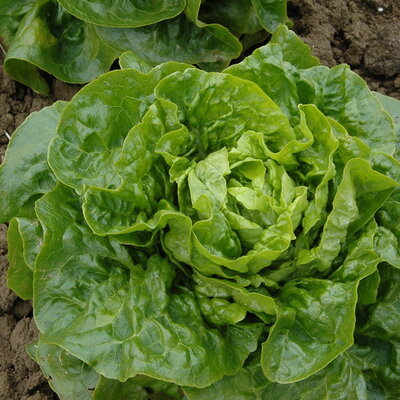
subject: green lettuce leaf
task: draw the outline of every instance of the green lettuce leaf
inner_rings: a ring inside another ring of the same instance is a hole
[[[139,28],[129,28],[125,29],[117,28],[96,27],[97,33],[104,43],[119,52],[132,51],[138,54],[147,62],[154,65],[172,60],[191,64],[206,63],[229,62],[240,55],[242,47],[238,39],[223,26],[218,24],[203,24],[196,18],[192,19],[183,13],[175,18]]]
[[[95,371],[87,365],[58,346],[46,344],[39,338],[38,342],[33,343],[28,346],[28,352],[32,359],[40,365],[43,374],[47,378],[52,389],[57,393],[61,400],[88,400],[92,399],[92,390],[97,384],[99,377]]]
[[[157,0],[150,2],[142,2],[138,0],[131,0],[127,1],[119,0],[115,1],[105,0],[97,0],[93,1],[83,0],[57,0],[68,12],[80,19],[98,25],[116,27],[138,27],[152,24],[156,22],[174,17],[184,10],[185,0]]]
[[[19,220],[15,217],[10,223],[7,233],[7,239],[9,243],[8,253],[9,269],[8,268],[7,283],[8,287],[12,289],[18,296],[25,300],[31,299],[33,295],[33,271],[27,263],[24,257],[24,252],[22,235],[20,229]]]
[[[387,96],[381,94],[377,92],[375,94],[378,99],[384,108],[390,115],[394,123],[396,130],[396,150],[395,154],[397,159],[399,159],[400,153],[400,100]]]
[[[155,68],[146,75],[134,70],[126,70],[111,72],[104,75],[83,88],[67,106],[61,118],[57,136],[52,142],[49,149],[49,163],[59,180],[65,184],[79,190],[85,184],[90,184],[100,187],[116,187],[120,181],[119,175],[108,170],[108,166],[118,160],[122,149],[123,142],[132,126],[138,123],[142,118],[154,99],[153,89],[161,78],[172,73],[190,68],[187,64],[168,63]],[[115,90],[93,102],[93,98],[107,86],[111,88],[119,87],[119,90]],[[109,121],[113,121],[111,130]],[[82,117],[77,119],[77,114]],[[76,134],[77,129],[80,133]]]
[[[4,44],[8,46],[18,29],[19,24],[25,13],[29,11],[36,1],[37,0],[16,0],[11,3],[7,0],[0,0],[0,39],[4,40]]]
[[[397,155],[397,103],[370,92],[365,83],[345,66],[330,68],[320,66],[308,47],[284,26],[279,26],[270,43],[223,73],[203,71],[183,63],[169,62],[155,67],[138,52],[125,52],[119,61],[123,69],[107,73],[82,89],[67,105],[59,103],[31,117],[15,134],[0,172],[1,193],[0,208],[4,221],[9,221],[10,260],[9,285],[26,299],[33,295],[34,315],[41,334],[36,358],[60,395],[120,400],[130,397],[140,399],[320,399],[393,400],[399,397],[400,165]],[[188,1],[181,17],[207,28],[198,21],[202,6],[212,7],[210,2]],[[253,22],[254,3],[241,1],[248,31]],[[34,134],[41,139],[30,146]],[[221,59],[209,68],[225,64]]]
[[[79,211],[79,202],[72,190],[59,185],[37,202],[37,212],[45,233],[42,250],[38,256],[35,271],[35,316],[39,329],[45,334],[41,337],[45,343],[56,344],[95,368],[97,372],[110,378],[125,380],[139,373],[183,385],[206,386],[221,378],[225,374],[233,374],[237,372],[250,352],[255,350],[260,329],[257,325],[253,328],[233,327],[221,332],[215,329],[208,329],[202,320],[195,298],[187,289],[175,294],[169,293],[175,274],[173,266],[166,260],[158,256],[150,257],[145,271],[141,265],[133,265],[125,248],[108,239],[95,236],[83,222],[83,217]],[[72,292],[75,299],[75,306],[69,302]],[[63,213],[54,213],[62,205]],[[98,309],[103,310],[101,319],[97,314]],[[198,347],[198,351],[192,353],[191,347]],[[208,362],[212,352],[213,363]],[[174,374],[178,365],[180,374]],[[150,364],[148,354],[152,354]],[[132,351],[136,357],[131,358]],[[83,287],[82,280],[87,283]]]
[[[135,377],[130,379],[125,382],[120,382],[102,377],[94,393],[93,398],[95,400],[117,400],[124,398],[131,400],[142,400],[155,399],[162,400],[183,399],[183,396],[176,385],[161,381],[142,375],[138,375]]]
[[[185,388],[184,390],[189,400],[206,400],[210,399],[233,400],[262,400],[266,399],[273,400],[285,400],[289,398],[294,398],[304,400],[319,400],[327,398],[334,400],[344,400],[351,399],[358,400],[367,399],[366,385],[362,373],[351,355],[345,352],[323,370],[300,382],[284,385],[268,381],[265,377],[259,362],[255,359],[235,376],[225,378],[205,389]]]
[[[60,115],[67,102],[58,101],[53,105],[31,115],[25,121],[14,133],[8,146],[4,161],[0,168],[0,222],[10,221],[14,216],[32,216],[32,202],[35,197],[52,189],[56,184],[54,176],[48,166],[46,158],[48,146],[51,139],[56,136],[56,129]]]
[[[9,48],[4,65],[6,71],[12,78],[29,86],[39,93],[48,94],[49,88],[39,70],[43,70],[68,83],[87,83],[109,70],[114,60],[123,52],[131,51],[150,64],[155,65],[169,61],[185,62],[193,64],[201,64],[206,70],[220,70],[228,66],[231,60],[239,57],[242,51],[265,39],[268,32],[273,32],[280,23],[288,23],[285,0],[264,1],[254,0],[240,0],[227,7],[223,4],[202,4],[202,0],[175,0],[146,2],[135,0],[112,2],[108,0],[85,1],[67,0],[17,0],[9,7],[7,0],[0,0],[0,34]],[[249,14],[248,27],[243,26],[243,11]],[[243,47],[239,39],[243,40]]]
[[[65,12],[55,0],[42,0],[37,2],[25,16],[19,25],[18,30],[10,45],[4,64],[5,71],[14,79],[27,85],[39,93],[48,94],[48,85],[38,71],[37,67],[51,74],[64,81],[71,83],[87,83],[108,70],[118,53],[103,44],[97,35],[93,27],[77,19]]]

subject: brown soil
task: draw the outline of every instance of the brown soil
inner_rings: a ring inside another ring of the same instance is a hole
[[[368,81],[371,88],[400,99],[400,10],[397,0],[289,0],[289,14],[294,22],[294,30],[302,36],[312,47],[315,55],[319,57],[324,64],[331,66],[344,62],[348,64]],[[7,254],[6,233],[6,225],[0,225],[0,400],[49,400],[57,399],[48,386],[39,369],[26,353],[25,346],[38,336],[32,317],[32,303],[19,300],[6,286]],[[52,96],[48,98],[35,94],[29,89],[10,80],[0,68],[0,162],[2,162],[8,140],[6,133],[11,134],[31,112],[39,110],[57,99],[69,99],[76,92],[76,88],[55,80],[51,80]]]
[[[372,89],[400,99],[400,13],[399,0],[288,0],[289,17],[294,21],[294,29],[312,48],[314,53],[325,65],[332,66],[341,63],[346,63],[366,80]]]

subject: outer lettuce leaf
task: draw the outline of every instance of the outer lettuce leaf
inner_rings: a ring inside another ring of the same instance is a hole
[[[374,238],[377,232],[377,227],[375,223],[371,223],[359,236],[348,250],[348,254],[343,263],[328,279],[304,278],[289,282],[284,285],[277,297],[277,305],[278,313],[277,322],[271,330],[268,339],[263,345],[261,360],[262,367],[269,380],[284,383],[294,382],[306,378],[324,367],[353,344],[353,334],[355,326],[355,312],[357,300],[357,288],[360,280],[374,273],[380,260],[375,248]]]
[[[265,400],[285,400],[289,398],[294,398],[304,400],[318,400],[322,399],[341,400],[353,399],[358,400],[397,399],[400,393],[399,389],[400,375],[398,359],[398,345],[394,345],[381,341],[368,341],[362,344],[357,344],[339,356],[325,368],[308,378],[296,383],[283,385],[266,380],[259,363],[257,359],[253,360],[235,376],[226,377],[205,389],[185,388],[184,390],[189,400],[206,400],[210,399],[233,400]]]
[[[394,400],[398,398],[400,394],[400,379],[399,346],[398,342],[390,343],[377,339],[367,339],[364,337],[360,337],[360,344],[358,344],[351,349],[352,356],[356,358],[359,363],[362,362],[362,368],[367,388],[368,394],[367,398],[372,400],[379,399],[387,399]]]
[[[396,150],[395,155],[397,159],[399,159],[400,153],[400,100],[387,96],[383,95],[379,93],[375,93],[376,96],[381,103],[384,108],[390,115],[394,123],[396,130]]]
[[[118,400],[122,398],[126,398],[132,400],[145,400],[148,398],[148,394],[146,390],[135,382],[133,378],[125,382],[120,382],[116,380],[106,379],[108,378],[102,378],[99,384],[96,388],[93,398],[95,400]]]
[[[280,24],[289,22],[287,16],[286,5],[286,1],[278,0],[251,0],[258,17],[260,21],[263,26],[268,32],[273,33]]]
[[[295,382],[308,377],[324,367],[346,349],[352,345],[355,320],[356,288],[355,283],[343,283],[311,278],[304,278],[298,281],[287,283],[280,292],[279,297],[277,322],[271,330],[267,341],[263,344],[261,364],[264,372],[268,379],[274,382],[285,383]]]
[[[50,141],[56,134],[57,125],[60,115],[66,104],[60,101],[53,105],[31,115],[26,120],[14,133],[10,141],[3,164],[0,168],[0,222],[10,221],[14,216],[32,216],[32,201],[38,195],[45,193],[54,187],[56,183],[53,174],[49,168],[46,159],[47,150]]]
[[[160,400],[182,399],[182,396],[176,385],[171,384],[143,376],[137,376],[124,382],[108,379],[98,375],[92,368],[56,345],[47,345],[40,339],[28,346],[28,352],[32,359],[40,365],[43,373],[49,381],[51,388],[57,393],[61,400],[88,400],[92,399],[97,400],[117,400],[121,399],[138,400],[149,400],[149,393],[146,389],[150,390],[153,396]]]
[[[389,115],[383,111],[381,104],[362,78],[353,72],[346,65],[340,65],[330,69],[322,66],[308,69],[301,71],[302,83],[310,84],[312,92],[308,94],[304,91],[305,95],[301,100],[307,102],[311,102],[317,105],[324,114],[333,118],[343,125],[350,135],[358,137],[375,150],[380,150],[390,155],[395,152],[395,139],[396,133],[393,121]]]
[[[10,45],[4,65],[5,70],[12,78],[29,86],[39,93],[48,94],[48,86],[36,67],[52,74],[61,80],[71,83],[85,83],[92,80],[109,69],[113,61],[117,57],[118,53],[103,44],[97,35],[93,27],[75,18],[63,10],[55,0],[41,0],[27,13],[21,22],[15,36]]]
[[[114,241],[94,236],[84,223],[80,211],[80,205],[79,200],[72,189],[60,184],[36,202],[36,212],[44,232],[43,244],[41,250],[36,259],[34,271],[35,278],[34,295],[35,317],[39,330],[46,331],[60,318],[62,323],[66,324],[73,320],[93,286],[105,280],[105,272],[109,269],[112,262],[122,268],[114,268],[117,275],[123,273],[122,265],[127,269],[134,266],[127,250]],[[77,286],[76,288],[66,282],[64,277],[54,272],[61,268],[66,273],[72,274]],[[80,263],[86,268],[80,276],[74,270]],[[70,297],[75,299],[77,308],[68,309],[71,304]]]
[[[19,24],[22,17],[15,17],[0,15],[0,43],[8,46],[9,45],[18,29]]]
[[[123,69],[127,69],[129,68],[137,70],[143,73],[148,73],[150,72],[152,68],[150,64],[145,61],[140,57],[138,55],[131,51],[127,51],[123,53],[122,53],[120,57],[119,58],[119,64],[122,70]]]
[[[40,223],[36,219],[22,218],[16,217],[11,221],[7,233],[9,243],[8,254],[9,267],[7,279],[8,286],[18,294],[22,299],[31,299],[33,295],[33,276],[34,264],[42,243],[42,231]]]
[[[255,83],[283,109],[289,118],[297,114],[297,107],[300,102],[295,78],[291,74],[294,68],[298,69],[309,68],[320,64],[318,59],[312,56],[311,49],[298,38],[293,32],[288,30],[285,26],[280,26],[273,35],[268,46],[264,46],[254,51],[251,56],[244,59],[241,63],[230,66],[224,72],[230,74],[249,80]]]
[[[218,3],[207,0],[201,5],[200,12],[200,20],[209,23],[216,22],[228,27],[230,31],[238,36],[244,34],[255,34],[264,28],[267,32],[272,33],[275,31],[279,24],[288,23],[286,11],[286,1],[278,0],[277,1],[241,0],[230,1],[224,0],[218,2]]]
[[[153,65],[172,60],[191,64],[206,63],[229,62],[240,55],[242,47],[238,39],[233,35],[224,26],[216,24],[204,24],[197,20],[188,18],[184,13],[175,18],[140,28],[131,28],[127,29],[96,27],[97,33],[106,44],[119,52],[132,51],[140,55],[144,60]]]
[[[10,223],[7,233],[7,239],[9,243],[8,254],[9,268],[7,278],[7,284],[17,295],[25,300],[33,298],[33,273],[31,268],[27,264],[23,256],[24,251],[23,246],[23,242],[18,221],[15,217]]]
[[[184,399],[177,385],[175,385],[144,376],[139,375],[124,382],[102,378],[101,379],[94,393],[93,400],[117,400],[124,398],[131,400],[147,400],[151,397],[160,400]],[[149,390],[151,394],[147,391]]]
[[[68,12],[80,19],[94,24],[115,27],[138,27],[152,24],[156,22],[174,17],[180,13],[184,8],[185,4],[185,0],[154,0],[150,2],[144,2],[137,0],[131,0],[127,1],[119,0],[61,0],[57,0]]]
[[[244,34],[254,34],[262,29],[262,25],[260,20],[251,1],[249,0],[234,0],[236,1],[223,0],[216,2],[211,0],[207,0],[202,3],[200,10],[199,19],[206,23],[217,23],[225,26],[233,33],[237,36]]]
[[[400,274],[399,270],[387,266],[380,269],[380,275],[381,283],[379,292],[377,302],[370,307],[368,314],[368,319],[366,323],[360,331],[365,335],[370,337],[394,342],[398,342],[400,337],[400,321],[399,317],[400,313],[400,296],[399,292],[400,282]]]
[[[185,388],[184,390],[189,400],[206,400],[210,399],[229,400],[285,400],[289,398],[304,400],[319,400],[323,399],[340,400],[364,400],[368,398],[365,381],[356,360],[346,351],[324,369],[308,378],[299,382],[285,385],[268,381],[265,377],[258,361],[253,361],[236,375],[231,377],[226,377],[205,389]]]
[[[88,400],[92,399],[92,390],[97,384],[99,377],[95,371],[87,365],[61,348],[55,345],[44,344],[40,338],[39,341],[28,346],[28,351],[33,360],[39,364],[43,373],[48,380],[51,387],[58,395],[61,400]]]
[[[0,34],[10,47],[5,64],[6,71],[15,79],[31,87],[37,92],[48,94],[48,87],[37,67],[69,83],[87,83],[109,69],[112,63],[122,52],[133,51],[141,58],[153,65],[169,61],[185,62],[193,64],[201,64],[204,69],[218,71],[228,66],[231,60],[239,57],[242,51],[265,39],[268,31],[272,33],[279,23],[287,23],[285,0],[264,1],[254,0],[239,0],[227,8],[224,4],[204,4],[199,0],[176,0],[144,2],[133,0],[112,2],[108,0],[85,1],[67,0],[17,0],[10,8],[4,0],[0,1]],[[243,12],[249,13],[248,28],[243,25]],[[243,33],[247,34],[242,37],[243,47],[238,37]],[[234,14],[224,12],[228,9],[234,10]]]
[[[0,0],[0,40],[3,39],[5,44],[8,46],[18,29],[21,20],[24,15],[34,4],[37,0],[16,0],[11,3],[7,0]]]

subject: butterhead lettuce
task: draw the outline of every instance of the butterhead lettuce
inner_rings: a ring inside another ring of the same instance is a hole
[[[399,197],[400,165],[397,157],[400,102],[370,91],[365,82],[345,65],[329,68],[321,66],[305,44],[284,26],[279,26],[270,43],[221,73],[203,71],[186,64],[171,62],[152,67],[128,52],[121,59],[122,70],[106,73],[82,89],[69,103],[59,102],[29,117],[14,134],[0,172],[0,220],[9,222],[10,267],[8,281],[11,288],[23,298],[33,298],[35,319],[41,333],[40,340],[28,349],[62,399],[146,399],[154,393],[164,393],[165,398],[197,400],[214,399],[398,399],[400,395],[399,330],[400,310]]]

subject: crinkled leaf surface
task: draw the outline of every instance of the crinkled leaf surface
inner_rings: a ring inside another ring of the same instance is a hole
[[[56,130],[60,115],[67,102],[60,101],[51,106],[32,114],[25,121],[14,133],[8,147],[3,164],[0,168],[0,218],[1,222],[9,221],[14,216],[25,216],[31,214],[32,207],[29,202],[36,196],[47,192],[55,186],[54,176],[48,166],[46,158],[48,146],[51,139],[56,136]]]
[[[95,236],[83,222],[78,200],[71,190],[59,185],[37,202],[37,212],[45,232],[43,248],[38,257],[35,270],[35,294],[36,318],[39,328],[45,332],[43,339],[46,343],[57,344],[95,368],[98,373],[110,378],[125,380],[139,373],[184,385],[207,386],[225,375],[236,373],[249,353],[255,350],[259,329],[258,325],[251,329],[233,327],[221,332],[215,329],[209,329],[204,323],[193,295],[187,290],[173,294],[169,292],[174,276],[174,268],[169,262],[155,255],[148,262],[146,270],[140,265],[131,265],[125,248],[108,239]],[[75,307],[68,301],[72,294],[75,300]],[[63,214],[54,212],[62,205]],[[61,268],[64,273],[53,274]],[[208,361],[212,353],[213,363]],[[176,375],[177,365],[180,372]]]
[[[85,83],[92,80],[109,69],[113,61],[117,57],[118,53],[103,44],[96,34],[95,30],[91,25],[87,24],[65,12],[55,0],[43,0],[36,3],[34,7],[27,13],[19,25],[17,33],[10,45],[4,65],[6,72],[13,78],[31,87],[39,93],[49,94],[47,84],[36,67],[52,74],[61,80],[71,83]]]
[[[373,93],[369,90],[365,81],[359,76],[344,65],[340,65],[331,69],[321,66],[304,70],[302,73],[303,83],[307,83],[311,85],[312,89],[311,97],[306,95],[302,101],[315,103],[325,115],[332,117],[344,126],[350,135],[358,137],[362,139],[375,150],[380,150],[390,155],[394,153],[395,149],[395,139],[396,133],[393,120],[386,112],[382,112],[382,105]]]
[[[10,235],[16,289],[29,291],[33,273],[34,312],[44,345],[66,353],[76,363],[101,375],[94,397],[121,400],[128,396],[144,398],[161,393],[173,398],[183,398],[182,385],[188,399],[356,399],[395,399],[399,397],[398,295],[399,277],[400,163],[396,158],[397,104],[370,92],[364,82],[346,67],[322,68],[306,46],[283,25],[274,33],[271,43],[223,73],[201,71],[185,64],[168,63],[155,67],[138,53],[126,52],[119,61],[125,69],[108,73],[82,89],[58,115],[57,133],[52,132],[37,155],[51,183],[41,186],[33,179],[24,180],[25,168],[13,178],[8,154],[3,168],[13,179],[13,185],[4,187],[5,196],[26,186],[26,198],[15,197],[6,219],[12,219]],[[200,27],[201,1],[188,1],[182,16]],[[21,132],[11,143],[14,154],[27,154]],[[64,384],[87,391],[89,385],[72,379],[68,368]],[[28,170],[38,161],[26,163]]]
[[[35,343],[28,345],[28,351],[31,357],[39,364],[44,375],[48,380],[51,387],[57,393],[61,400],[88,400],[92,399],[92,394],[91,390],[97,385],[99,378],[98,374],[90,367],[83,362],[56,345],[50,345],[43,343],[40,339]]]
[[[124,398],[131,400],[147,400],[151,396],[161,400],[183,399],[183,396],[176,385],[166,382],[160,381],[143,375],[139,375],[124,382],[109,379],[102,377],[96,389],[93,398],[95,400],[117,400]]]
[[[265,377],[259,362],[256,359],[234,376],[225,378],[205,389],[185,388],[184,390],[189,400],[206,400],[210,399],[233,400],[285,400],[291,398],[306,400],[319,400],[323,399],[340,400],[352,399],[357,400],[367,399],[366,385],[361,371],[354,363],[353,356],[345,352],[323,370],[300,382],[285,385],[268,381]]]
[[[25,13],[29,11],[33,7],[36,0],[16,0],[10,3],[8,0],[0,0],[0,38],[5,41],[3,44],[9,45],[18,29],[19,24]]]
[[[119,185],[120,179],[115,171],[110,171],[108,166],[113,163],[119,158],[124,139],[132,127],[139,122],[154,99],[154,88],[160,79],[167,75],[191,67],[183,64],[169,63],[153,69],[147,75],[134,70],[115,71],[104,75],[85,87],[75,96],[74,101],[68,104],[60,120],[57,137],[52,141],[49,151],[49,163],[60,181],[78,190],[85,184],[89,184],[100,187],[115,187]],[[110,91],[103,91],[108,87]],[[98,93],[105,94],[98,97]]]
[[[206,23],[218,23],[227,27],[230,31],[238,36],[246,33],[250,34],[254,34],[262,29],[262,25],[260,20],[251,1],[249,0],[237,0],[231,1],[227,0],[223,0],[216,2],[211,0],[207,0],[202,3],[200,10],[199,19]]]
[[[288,383],[297,381],[306,378],[324,367],[352,344],[353,340],[352,333],[354,329],[355,317],[354,312],[356,300],[356,289],[355,285],[311,278],[304,279],[286,284],[280,292],[277,321],[263,347],[261,364],[268,379],[275,382]]]
[[[269,32],[273,33],[280,24],[288,22],[286,7],[286,0],[251,0],[252,4],[263,27]]]
[[[122,52],[133,51],[141,58],[153,65],[169,61],[187,62],[193,64],[201,64],[204,69],[217,71],[226,67],[246,49],[266,39],[267,32],[273,32],[280,23],[287,23],[286,0],[261,1],[237,0],[230,4],[203,3],[199,0],[144,1],[140,0],[117,1],[103,0],[88,1],[66,0],[16,0],[10,7],[5,0],[0,1],[0,35],[10,47],[4,67],[13,78],[29,86],[39,93],[48,94],[48,87],[39,70],[43,70],[69,83],[87,83],[108,70],[113,62]]]
[[[152,24],[156,22],[174,17],[184,10],[185,4],[185,0],[154,0],[150,1],[132,0],[125,1],[121,0],[57,0],[66,10],[80,19],[94,24],[115,27],[138,27]]]
[[[400,100],[387,96],[383,95],[379,93],[374,93],[379,100],[384,108],[390,115],[394,123],[396,130],[396,158],[399,159],[400,151]]]
[[[220,61],[229,61],[239,56],[242,50],[242,46],[237,38],[229,32],[227,28],[217,24],[205,24],[189,19],[184,13],[175,18],[139,28],[127,28],[129,29],[97,27],[96,32],[106,44],[119,52],[132,51],[138,54],[146,61],[153,65],[172,60],[192,64],[203,63],[212,63]]]
[[[23,242],[18,218],[14,218],[10,224],[7,233],[7,239],[9,243],[8,252],[8,256],[9,266],[7,278],[7,284],[17,295],[25,300],[32,298],[33,292],[33,273],[27,264],[24,258],[24,253]]]

